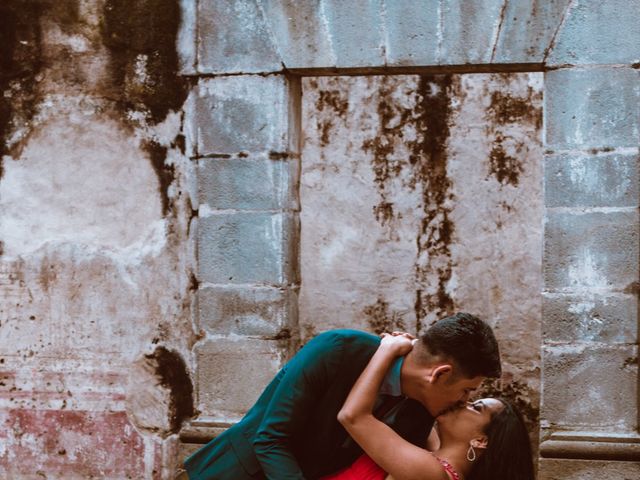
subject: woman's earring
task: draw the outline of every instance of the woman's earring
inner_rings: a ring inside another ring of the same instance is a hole
[[[468,461],[472,462],[476,460],[476,453],[472,445],[471,447],[471,444],[467,452],[467,456],[466,457]]]

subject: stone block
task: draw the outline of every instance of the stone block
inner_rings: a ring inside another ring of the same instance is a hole
[[[275,160],[262,156],[258,158],[240,158],[224,159],[210,158],[200,159],[198,163],[198,193],[199,203],[208,205],[211,209],[266,210],[295,209],[297,205],[295,184],[297,177],[297,160]]]
[[[241,418],[255,402],[261,393],[280,368],[280,357],[279,342],[238,336],[233,336],[228,338],[218,338],[208,339],[196,347],[198,408],[203,415],[222,421],[234,422]]]
[[[638,338],[638,300],[636,295],[626,294],[586,294],[578,295],[554,293],[543,293],[542,318],[543,338],[545,342],[585,342],[618,343],[635,343]]]
[[[547,214],[544,245],[543,270],[545,290],[552,291],[560,289],[574,291],[587,291],[591,289],[625,290],[632,291],[636,288],[639,273],[638,264],[638,213],[634,211],[605,213],[601,212],[581,213],[552,212]]]
[[[640,72],[630,68],[592,68],[590,69],[564,69],[545,72],[544,115],[546,146],[551,149],[586,149],[594,147],[637,147],[639,140],[640,108]]]
[[[231,334],[257,336],[275,337],[290,334],[292,325],[297,319],[297,290],[265,287],[213,286],[205,286],[198,291],[198,304],[199,326],[208,333],[216,335],[227,335]]]
[[[231,214],[218,214],[200,217],[198,227],[198,244],[197,248],[199,281],[217,284],[256,284],[279,285],[297,282],[298,260],[297,248],[299,227],[298,216],[289,214],[249,213],[233,213]]]
[[[636,429],[638,421],[637,381],[638,371],[637,345],[607,346],[591,344],[543,346],[542,355],[544,392],[542,396],[541,413],[542,420],[555,426],[585,429],[612,429],[629,432]]]
[[[547,61],[547,65],[580,64],[632,64],[640,61],[640,23],[637,15],[640,10],[640,0],[608,0],[604,2],[596,2],[585,0],[578,0],[573,2],[567,14],[566,19],[556,37],[554,48],[550,53]]]
[[[640,462],[606,461],[579,460],[567,459],[548,459],[544,458],[539,461],[538,480],[600,480],[604,479],[611,480],[630,480],[640,478]]]
[[[625,155],[621,154],[611,154],[600,156],[577,154],[547,155],[545,161],[545,203],[547,207],[637,207],[639,203],[639,161],[638,154]]]
[[[267,76],[246,75],[202,79],[198,84],[192,98],[193,107],[189,109],[188,127],[196,138],[198,156],[233,154],[241,152],[285,152],[289,150],[289,100],[288,83],[284,76],[277,75]]]
[[[327,0],[323,3],[332,45],[336,60],[336,67],[343,67],[383,66],[385,62],[385,41],[383,37],[381,10],[381,2],[374,0],[352,0],[348,2],[341,0]]]
[[[504,0],[450,0],[442,3],[442,42],[440,54],[440,63],[448,65],[473,64],[486,64],[490,63],[494,44],[499,28]]]
[[[197,29],[198,73],[254,73],[282,71],[282,63],[272,39],[269,29],[257,0],[220,0],[212,1],[198,2]]]
[[[192,75],[197,73],[196,56],[196,48],[197,42],[196,38],[197,18],[196,3],[192,0],[180,0],[181,16],[181,22],[177,42],[177,48],[179,56],[179,73],[182,75]]]
[[[491,63],[542,63],[553,36],[559,25],[570,0],[548,0],[544,2],[511,1],[506,3],[502,24]]]
[[[261,0],[260,2],[274,37],[283,62],[287,69],[298,68],[325,68],[335,66],[335,58],[328,28],[328,23],[321,2],[309,1],[302,2],[295,0]]]
[[[386,28],[388,40],[387,51],[387,64],[394,66],[411,66],[438,65],[438,40],[440,17],[439,12],[440,0],[397,0],[386,4]]]

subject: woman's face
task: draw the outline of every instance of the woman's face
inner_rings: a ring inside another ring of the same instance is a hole
[[[482,434],[485,428],[489,423],[494,415],[500,412],[504,407],[501,401],[493,398],[484,398],[467,404],[465,406],[450,410],[437,417],[438,427],[440,434],[456,438],[465,441]]]

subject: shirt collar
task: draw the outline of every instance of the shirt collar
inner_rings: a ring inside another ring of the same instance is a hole
[[[404,359],[405,358],[401,356],[394,361],[387,373],[382,383],[379,393],[382,394],[394,396],[401,396],[403,395],[401,387],[401,370]]]

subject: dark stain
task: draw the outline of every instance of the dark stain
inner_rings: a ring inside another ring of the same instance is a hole
[[[185,363],[181,356],[176,352],[168,349],[163,346],[158,346],[153,353],[144,357],[155,362],[156,366],[156,373],[159,379],[159,383],[170,391],[170,417],[171,431],[175,433],[179,430],[184,420],[191,418],[194,414],[193,397],[193,386]]]
[[[640,282],[636,281],[634,281],[627,285],[623,291],[624,293],[629,294],[635,295],[637,296],[640,292]]]
[[[192,292],[194,292],[198,291],[200,283],[196,276],[194,272],[191,272],[189,278],[189,285],[188,290]]]
[[[179,150],[182,155],[185,155],[186,149],[186,140],[184,135],[180,134],[179,134],[173,139],[175,140],[171,143],[171,147],[175,149],[176,148]]]
[[[428,293],[421,290],[420,310],[416,312],[418,331],[426,314],[433,313],[438,317],[453,314],[455,303],[445,289],[452,274],[452,266],[450,246],[454,235],[454,225],[450,218],[451,208],[446,204],[454,198],[450,191],[452,184],[447,175],[447,143],[450,135],[449,120],[451,112],[450,99],[452,91],[452,75],[426,75],[420,77],[418,92],[421,98],[416,114],[416,130],[423,133],[411,147],[412,152],[411,159],[417,182],[421,189],[424,214],[417,240],[418,258],[423,258],[426,252],[427,263],[416,263],[416,273],[418,282],[426,285],[428,277],[436,276],[438,283],[436,293]],[[436,268],[432,266],[431,259],[448,259]]]
[[[528,122],[536,126],[536,130],[542,128],[542,112],[540,108],[531,104],[540,94],[529,87],[528,97],[516,97],[502,91],[494,91],[491,96],[491,102],[488,111],[489,115],[493,122],[499,125],[520,122]]]
[[[266,338],[269,340],[287,341],[291,339],[292,337],[292,333],[290,329],[285,327],[278,331],[274,336]]]
[[[336,89],[330,90],[320,90],[318,93],[318,98],[315,105],[318,112],[322,112],[326,110],[330,110],[344,120],[348,111],[349,105],[348,99],[342,90]],[[327,146],[330,140],[330,133],[334,125],[331,115],[321,115],[318,124],[318,128],[321,133],[320,138],[321,146]]]
[[[615,150],[613,147],[601,147],[599,148],[592,148],[588,150],[589,152],[590,153],[594,155],[602,152],[603,153],[611,152]]]
[[[53,264],[49,264],[49,261],[46,257],[41,265],[38,276],[38,281],[44,291],[48,291],[51,283],[55,281],[57,277],[57,273],[56,272]]]
[[[517,187],[519,183],[519,176],[524,170],[522,164],[518,159],[507,154],[503,146],[504,137],[499,132],[496,136],[492,149],[489,156],[489,171],[502,185],[510,184]]]
[[[522,413],[529,433],[532,438],[537,438],[539,422],[539,406],[531,400],[537,397],[534,390],[525,383],[517,380],[506,382],[500,379],[494,379],[492,380],[486,380],[474,395],[478,398],[491,397],[500,397],[512,403],[516,409]]]
[[[623,364],[623,368],[624,368],[638,364],[638,357],[636,356],[634,357],[630,357],[626,358]]]
[[[110,74],[114,96],[118,99],[117,104],[123,111],[138,110],[146,112],[150,122],[157,123],[163,120],[169,111],[180,109],[187,95],[187,82],[178,74],[179,64],[176,43],[181,17],[180,0],[106,0],[103,9],[102,37],[104,44],[110,52]],[[144,75],[136,74],[143,69]]]
[[[13,122],[28,123],[33,117],[40,98],[36,78],[42,67],[42,35],[40,21],[44,10],[42,1],[30,0],[4,0],[0,5],[0,179],[3,174],[2,155],[12,155],[16,157],[19,153],[10,151],[7,141],[9,135],[16,126]]]
[[[367,322],[371,330],[378,335],[385,332],[391,332],[396,330],[405,331],[407,327],[401,315],[397,312],[389,312],[389,304],[379,297],[375,303],[364,308],[362,313],[366,316]]]
[[[387,202],[381,202],[372,208],[376,219],[382,226],[390,222],[394,217],[393,207],[393,203]]]
[[[270,151],[269,154],[269,159],[274,160],[285,160],[291,157],[291,153],[287,152],[282,152]]]
[[[447,144],[449,137],[450,99],[452,88],[452,75],[423,75],[419,77],[416,93],[417,101],[413,106],[403,107],[396,104],[392,96],[397,86],[392,80],[382,76],[378,97],[377,112],[381,123],[375,137],[365,141],[362,146],[364,150],[373,154],[372,166],[380,200],[373,210],[377,220],[383,225],[391,226],[392,222],[400,217],[393,211],[393,203],[388,200],[387,184],[405,170],[409,171],[409,179],[405,186],[413,190],[419,189],[422,199],[423,213],[416,240],[419,260],[416,264],[416,280],[419,285],[431,284],[434,275],[437,279],[437,289],[417,288],[415,305],[418,330],[427,314],[432,313],[439,317],[453,313],[454,301],[446,291],[446,286],[451,277],[452,269],[450,246],[454,235],[454,226],[449,217],[451,209],[447,206],[454,197],[450,191],[452,184],[447,175]],[[394,154],[396,148],[401,142],[410,151],[409,158],[397,158]],[[410,123],[418,134],[415,140],[405,140],[403,130]],[[442,266],[434,267],[435,262]]]
[[[162,202],[162,211],[164,216],[166,216],[170,210],[170,200],[168,194],[168,188],[175,179],[175,167],[172,165],[167,165],[165,162],[167,155],[167,148],[154,141],[144,142],[144,147],[149,155],[150,161],[159,181],[159,190]]]
[[[376,136],[363,142],[362,148],[373,155],[372,167],[374,175],[374,180],[381,200],[373,209],[373,213],[382,226],[390,225],[394,218],[393,203],[388,201],[386,184],[391,180],[398,177],[406,166],[406,160],[392,157],[396,146],[403,138],[403,129],[407,122],[411,121],[413,110],[408,108],[403,108],[395,104],[392,100],[392,96],[395,86],[392,80],[382,76],[378,93],[379,100],[377,106],[377,111],[380,125]]]

